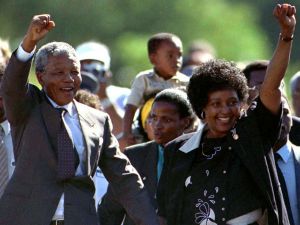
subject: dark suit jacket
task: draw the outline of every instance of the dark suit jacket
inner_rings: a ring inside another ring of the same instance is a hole
[[[296,184],[297,196],[298,214],[300,217],[300,147],[298,146],[293,146],[293,152],[295,168]]]
[[[294,161],[295,173],[296,191],[297,197],[296,201],[297,201],[298,210],[297,211],[299,217],[300,215],[300,147],[295,145],[292,145],[292,156]],[[288,194],[285,196],[289,196],[289,193],[285,193]],[[293,223],[296,225],[295,222]],[[287,185],[288,187],[288,184]]]
[[[146,143],[134,145],[127,148],[124,153],[128,156],[129,160],[139,173],[144,183],[150,197],[152,205],[157,208],[156,196],[157,184],[157,169],[158,147],[158,143],[151,141]],[[121,225],[125,215],[124,225],[135,225],[134,221],[127,216],[126,215],[126,211],[122,205],[118,202],[109,185],[107,193],[103,197],[101,203],[99,204],[98,211],[100,223],[102,225]]]
[[[291,128],[291,130],[289,134],[289,138],[291,142],[295,145],[300,146],[300,118],[295,116],[293,116],[292,119],[293,124]]]
[[[98,223],[93,195],[95,190],[91,177],[94,175],[97,165],[101,168],[104,174],[111,184],[115,194],[126,207],[138,224],[156,224],[154,208],[150,205],[148,196],[143,184],[136,171],[130,164],[126,156],[120,152],[117,141],[111,132],[111,123],[107,114],[73,101],[77,110],[85,144],[86,162],[85,167],[87,172],[83,176],[75,177],[69,181],[61,182],[57,181],[57,159],[56,155],[57,147],[57,136],[59,125],[58,113],[48,102],[43,92],[36,87],[27,83],[31,61],[24,63],[18,60],[14,52],[7,68],[2,85],[2,90],[7,116],[12,128],[12,136],[16,161],[16,169],[0,201],[0,225],[49,225],[62,195],[64,192],[64,217],[66,225],[97,225]],[[138,215],[140,208],[142,212],[147,211],[146,215]]]

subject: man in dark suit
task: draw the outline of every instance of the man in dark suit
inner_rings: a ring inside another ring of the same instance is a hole
[[[291,130],[289,134],[289,140],[295,145],[300,146],[300,118],[295,116],[292,116],[292,125]]]
[[[137,169],[143,180],[154,207],[157,208],[156,195],[157,186],[164,160],[163,153],[164,145],[181,135],[191,124],[193,122],[192,117],[193,116],[192,109],[185,93],[179,90],[167,89],[159,93],[158,93],[154,100],[150,114],[151,125],[154,133],[154,140],[146,143],[139,144],[126,148],[124,153],[128,156],[133,166]],[[115,197],[109,186],[107,194],[103,198],[101,203],[98,208],[98,212],[101,225],[118,225],[122,224],[123,219],[127,212],[118,201]],[[124,222],[124,225],[132,225],[137,224],[126,215]]]
[[[38,80],[42,87],[42,91],[27,82],[33,53],[37,44],[55,25],[48,14],[34,16],[21,45],[13,54],[5,73],[2,86],[2,92],[8,120],[12,127],[12,136],[16,161],[16,168],[0,201],[0,225],[47,225],[51,224],[78,225],[97,225],[98,223],[93,195],[95,190],[92,178],[98,165],[101,168],[118,199],[127,210],[136,223],[146,225],[158,224],[155,213],[141,179],[136,171],[131,165],[127,157],[120,152],[117,141],[111,132],[111,122],[108,115],[99,111],[74,101],[74,96],[81,83],[80,64],[74,48],[65,42],[51,42],[41,47],[36,56],[35,67]]]
[[[289,140],[289,135],[293,122],[291,114],[290,115],[291,110],[289,105],[287,99],[283,97],[282,100],[283,110],[281,130],[279,138],[277,142],[274,147],[276,163],[277,165],[278,175],[281,185],[286,206],[289,216],[290,223],[295,225],[300,224],[300,147],[292,144]]]

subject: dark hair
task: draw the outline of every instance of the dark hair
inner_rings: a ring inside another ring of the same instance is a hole
[[[216,59],[203,64],[196,68],[192,76],[188,85],[187,90],[188,97],[193,108],[198,117],[201,118],[201,113],[206,105],[208,101],[208,95],[212,92],[220,90],[232,89],[236,91],[240,101],[245,101],[248,96],[248,89],[246,79],[245,77],[239,68],[237,68],[235,64],[224,60]]]
[[[258,60],[254,61],[248,64],[242,71],[244,74],[246,78],[248,83],[249,83],[250,77],[251,72],[255,71],[266,70],[269,64],[269,60]]]
[[[173,104],[177,107],[180,118],[191,117],[193,116],[193,112],[192,107],[187,97],[187,94],[183,91],[178,89],[172,88],[168,88],[170,89],[166,89],[160,92],[155,96],[153,104],[157,102],[167,102]]]
[[[81,89],[76,92],[75,99],[76,100],[81,103],[96,109],[100,110],[102,109],[100,101],[98,95],[94,94],[87,90]]]
[[[148,45],[147,43],[148,49],[148,53],[149,55],[156,52],[159,47],[160,47],[161,43],[168,41],[172,41],[172,38],[176,38],[180,40],[180,39],[177,35],[170,33],[156,33],[158,34],[154,34],[148,41]]]

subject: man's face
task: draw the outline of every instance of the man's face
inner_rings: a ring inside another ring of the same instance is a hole
[[[292,116],[290,112],[290,108],[285,98],[282,98],[283,113],[282,117],[282,121],[280,133],[279,140],[277,140],[283,143],[286,143],[288,139],[287,138],[289,133],[291,129],[292,123]]]
[[[48,62],[43,72],[38,72],[37,75],[39,82],[48,96],[55,102],[59,105],[65,105],[71,102],[80,86],[81,81],[80,68],[80,64],[78,60],[72,56],[69,56],[64,54],[64,55],[55,56],[51,56],[48,58]]]
[[[295,115],[299,117],[300,117],[300,78],[298,78],[297,80],[296,78],[294,85],[295,85],[294,89],[293,89],[291,94],[292,96],[292,103]]]
[[[264,80],[266,72],[266,70],[256,70],[251,72],[249,78],[248,85],[250,89],[249,92],[249,98],[251,101],[255,99],[258,95],[259,94],[259,90]]]
[[[180,118],[180,114],[179,114],[177,106],[169,102],[158,101],[153,103],[150,114],[151,118],[151,124],[154,136],[154,139],[156,143],[164,145],[165,144],[174,139],[183,133],[184,129],[187,127],[188,123],[188,119],[186,118]]]

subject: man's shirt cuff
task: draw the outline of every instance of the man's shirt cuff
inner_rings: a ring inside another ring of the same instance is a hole
[[[32,52],[29,53],[24,50],[21,45],[22,44],[20,44],[16,52],[16,55],[19,60],[23,62],[25,62],[31,59],[33,56],[36,49],[36,47],[34,48]]]

